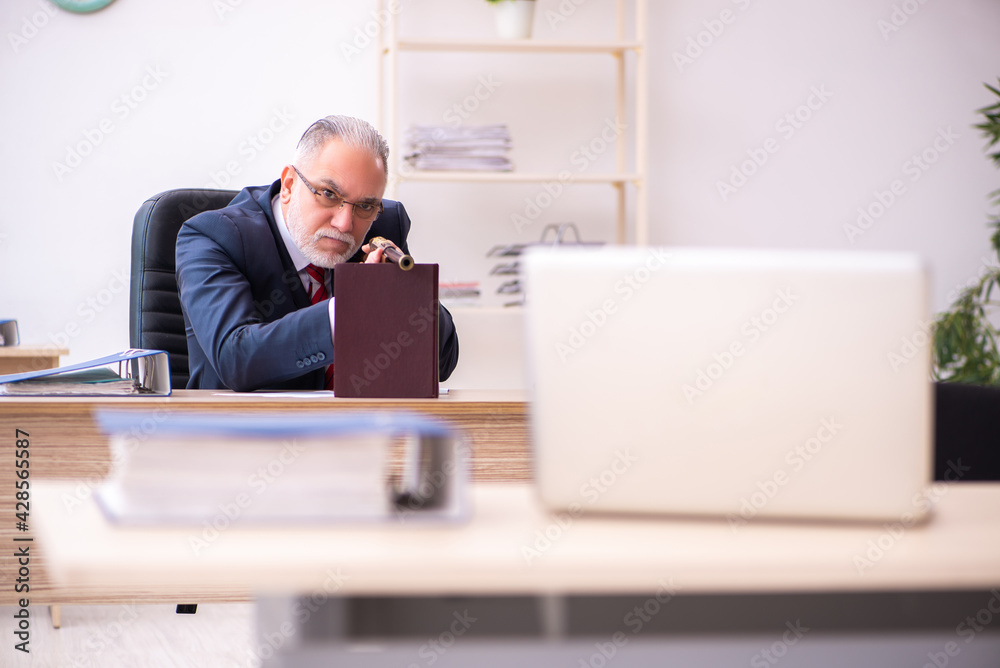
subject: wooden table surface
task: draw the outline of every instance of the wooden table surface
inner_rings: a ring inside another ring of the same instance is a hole
[[[1000,484],[964,483],[949,485],[928,523],[898,530],[881,523],[754,521],[735,529],[725,521],[647,517],[570,517],[543,511],[530,484],[480,484],[472,486],[473,518],[468,524],[427,526],[405,521],[386,524],[313,526],[233,525],[196,550],[190,539],[203,534],[200,525],[125,527],[110,524],[92,500],[70,511],[61,500],[71,485],[40,481],[34,491],[38,543],[49,553],[54,571],[68,586],[94,588],[129,585],[198,592],[222,586],[276,594],[317,591],[337,579],[337,592],[347,595],[579,594],[651,593],[666,585],[681,593],[837,592],[989,589],[1000,585]]]
[[[68,349],[51,345],[18,345],[16,346],[0,346],[0,375],[21,373],[59,367],[59,357],[70,354]]]
[[[0,497],[0,542],[11,546],[14,536],[23,537],[16,529],[14,489],[15,473],[14,463],[15,429],[29,433],[31,482],[57,479],[71,481],[62,503],[71,508],[87,500],[110,470],[111,455],[107,437],[96,427],[93,415],[100,408],[117,408],[149,412],[152,431],[158,419],[177,412],[271,413],[317,411],[411,411],[448,421],[464,431],[472,450],[472,479],[493,482],[524,482],[532,479],[528,425],[528,409],[523,391],[452,391],[436,399],[345,399],[326,394],[281,396],[199,390],[176,390],[170,397],[0,397],[0,449],[7,453],[0,471],[0,489],[10,490]],[[177,593],[166,593],[162,589],[141,587],[100,588],[76,587],[68,589],[55,586],[47,575],[45,547],[40,549],[32,563],[32,600],[41,603],[91,603],[130,600],[149,602],[177,601]],[[0,604],[10,604],[18,598],[11,584],[18,567],[9,556],[0,560]],[[221,586],[202,593],[202,602],[248,600],[249,594],[245,589]]]

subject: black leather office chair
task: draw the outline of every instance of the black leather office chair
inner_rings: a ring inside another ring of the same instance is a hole
[[[237,191],[204,189],[175,189],[160,193],[146,200],[134,217],[131,247],[130,322],[130,347],[163,350],[169,353],[171,384],[174,389],[185,389],[189,378],[188,355],[184,324],[175,275],[175,250],[177,234],[185,221],[200,212],[222,208],[236,196]]]

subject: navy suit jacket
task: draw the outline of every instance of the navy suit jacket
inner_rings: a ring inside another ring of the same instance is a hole
[[[328,305],[324,302],[313,306],[289,256],[273,216],[271,201],[281,188],[278,180],[269,186],[244,188],[226,208],[199,214],[186,221],[178,234],[176,252],[176,273],[188,344],[190,375],[188,389],[230,389],[243,392],[259,389],[324,389],[325,367],[334,360]],[[380,235],[392,240],[406,253],[410,221],[401,203],[384,199],[384,212],[376,219],[364,240]],[[439,312],[440,380],[448,379],[458,361],[458,340],[451,315],[442,305]],[[360,250],[350,261],[362,261]]]

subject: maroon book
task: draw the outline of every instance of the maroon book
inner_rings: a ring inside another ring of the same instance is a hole
[[[336,265],[334,272],[335,322],[334,341],[334,393],[340,397],[393,398],[437,398],[439,393],[438,294],[438,264],[417,264],[407,272],[394,263],[369,264],[347,263]]]

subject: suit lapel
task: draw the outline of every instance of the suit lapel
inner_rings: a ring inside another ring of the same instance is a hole
[[[256,201],[266,219],[282,264],[282,283],[288,286],[296,309],[304,308],[311,305],[311,300],[302,283],[285,246],[284,240],[278,228],[272,212],[271,201],[280,189],[280,180],[276,180],[269,188],[263,188],[257,196]]]

